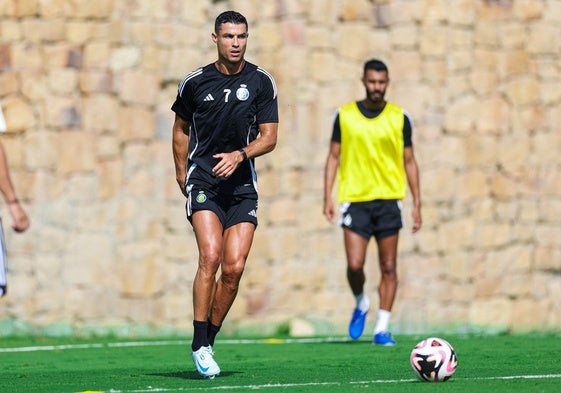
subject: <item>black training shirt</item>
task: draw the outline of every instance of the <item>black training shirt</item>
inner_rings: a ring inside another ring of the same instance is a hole
[[[277,89],[273,77],[263,69],[246,61],[243,70],[237,74],[229,75],[219,72],[213,62],[190,73],[179,84],[177,97],[171,109],[184,120],[190,123],[189,154],[189,168],[194,163],[208,174],[212,175],[212,169],[219,161],[211,156],[215,154],[235,151],[246,146],[257,137],[259,131],[258,124],[278,123]],[[251,182],[254,174],[251,160],[242,163],[233,175],[235,182]]]

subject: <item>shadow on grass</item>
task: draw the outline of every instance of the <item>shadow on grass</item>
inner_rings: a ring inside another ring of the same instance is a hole
[[[181,372],[155,373],[147,374],[149,376],[154,376],[170,378],[175,378],[191,380],[204,380],[196,371],[183,371]],[[222,371],[216,378],[217,379],[234,375],[241,373],[236,371],[230,372],[226,371]]]

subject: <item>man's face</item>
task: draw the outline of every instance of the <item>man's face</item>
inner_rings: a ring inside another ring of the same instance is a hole
[[[245,24],[239,24],[225,23],[220,26],[220,30],[216,33],[212,33],[212,39],[217,45],[219,58],[228,63],[235,64],[240,62],[243,60],[246,48],[248,35]]]
[[[386,90],[389,83],[388,75],[386,71],[376,71],[368,68],[363,76],[362,81],[366,91],[366,95],[369,100],[375,103],[383,101],[385,96]]]

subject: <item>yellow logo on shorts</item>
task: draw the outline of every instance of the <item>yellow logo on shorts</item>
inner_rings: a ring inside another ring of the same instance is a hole
[[[203,203],[207,200],[207,196],[205,195],[204,191],[199,191],[198,195],[196,197],[196,201],[199,203]]]

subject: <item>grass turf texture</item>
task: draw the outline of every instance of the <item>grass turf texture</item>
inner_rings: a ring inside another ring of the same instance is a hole
[[[559,391],[561,384],[561,364],[558,359],[561,352],[561,335],[442,336],[453,345],[458,356],[458,369],[449,381],[441,383],[422,382],[417,380],[409,364],[409,355],[415,344],[425,337],[415,336],[397,336],[398,345],[394,347],[375,347],[367,339],[353,342],[345,338],[335,339],[292,340],[288,339],[218,340],[215,346],[215,358],[221,367],[222,375],[213,380],[203,380],[198,377],[190,356],[190,339],[150,340],[145,341],[0,338],[1,392],[20,393],[66,393],[89,392],[120,393],[221,391],[232,392],[245,392],[253,390],[272,392],[288,391],[307,392],[349,392],[374,390],[378,392],[548,392]]]

